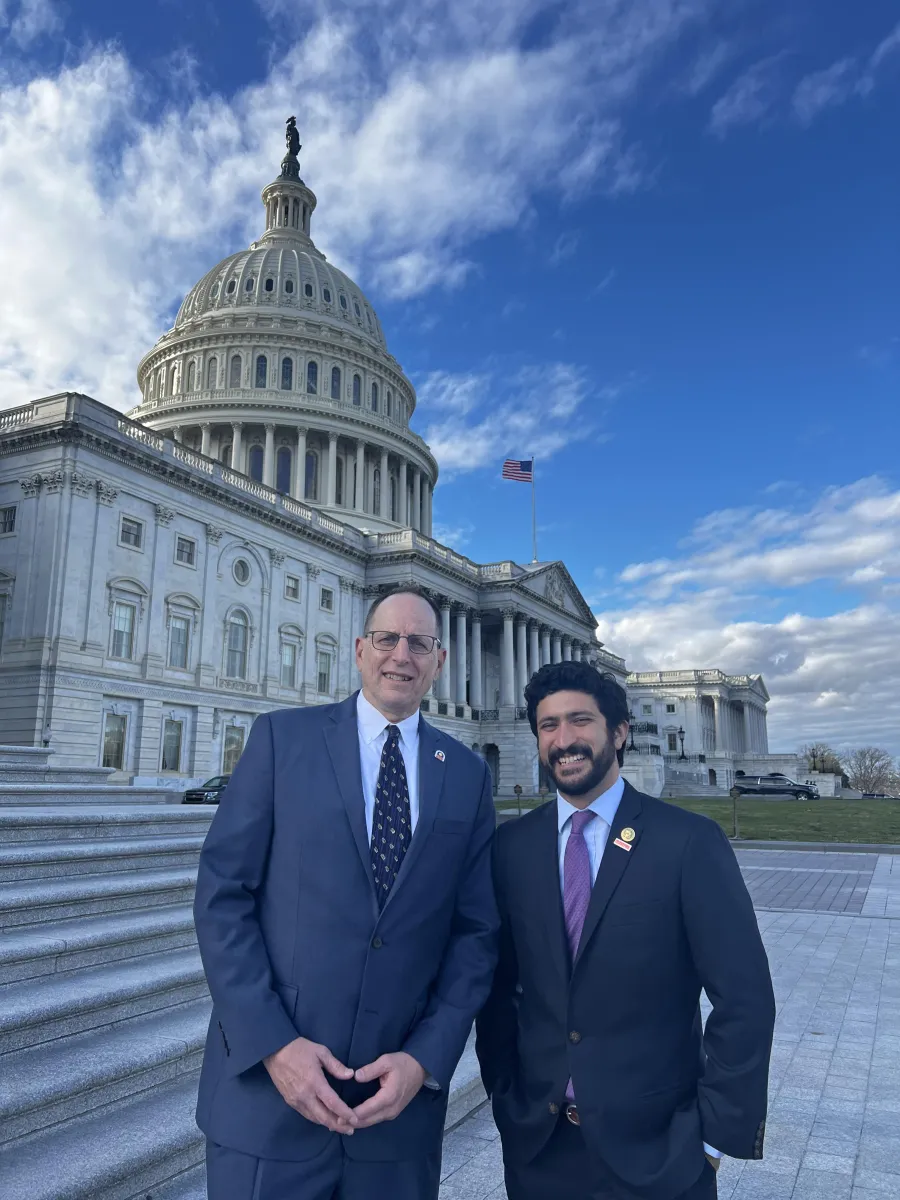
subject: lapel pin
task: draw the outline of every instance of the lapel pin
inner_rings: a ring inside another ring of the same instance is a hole
[[[445,753],[441,750],[436,750],[434,755],[435,759],[442,763],[445,761]]]
[[[614,839],[614,845],[622,849],[630,852],[632,849],[632,845],[629,843],[622,840],[622,839],[618,837]]]
[[[636,834],[634,829],[630,827],[626,827],[621,831],[620,836],[623,841],[630,843],[634,841],[636,837]]]

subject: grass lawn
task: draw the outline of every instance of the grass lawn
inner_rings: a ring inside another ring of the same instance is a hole
[[[886,844],[900,844],[900,800],[848,800],[825,798],[813,801],[742,799],[738,800],[739,837],[743,839]],[[671,798],[668,802],[717,820],[729,837],[733,837],[733,810],[731,798]],[[516,801],[498,801],[498,812],[517,812]],[[543,798],[522,797],[522,811],[544,802]]]

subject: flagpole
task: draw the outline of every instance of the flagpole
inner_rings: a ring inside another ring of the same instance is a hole
[[[532,478],[532,514],[533,536],[533,563],[538,563],[536,520],[535,478],[535,459],[533,455],[531,460],[532,468],[531,474]]]

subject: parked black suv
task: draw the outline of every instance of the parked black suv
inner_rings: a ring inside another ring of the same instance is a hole
[[[733,785],[741,795],[789,795],[796,799],[816,799],[820,797],[816,787],[795,781],[779,773],[773,773],[764,776],[736,775]]]
[[[186,804],[218,804],[221,795],[230,780],[231,775],[220,775],[211,778],[198,788],[189,789],[184,792],[182,802]]]

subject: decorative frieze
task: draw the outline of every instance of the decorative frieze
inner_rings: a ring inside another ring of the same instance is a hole
[[[64,470],[56,469],[43,476],[42,483],[48,494],[52,494],[60,492],[65,485],[66,477]]]
[[[70,478],[70,482],[73,493],[82,497],[87,497],[95,494],[98,482],[94,479],[88,477],[84,475],[73,472]]]
[[[214,544],[218,544],[223,536],[224,531],[213,524],[206,524],[206,533],[208,541]]]
[[[112,506],[118,498],[118,490],[99,479],[96,484],[98,501],[105,506]]]
[[[42,477],[36,473],[20,481],[23,492],[26,498],[34,498],[38,496],[42,485]]]
[[[157,524],[166,527],[169,525],[176,515],[172,509],[160,504],[155,504],[155,517]]]
[[[272,548],[269,549],[269,554],[271,565],[276,568],[282,566],[285,560],[285,554],[279,550]]]

